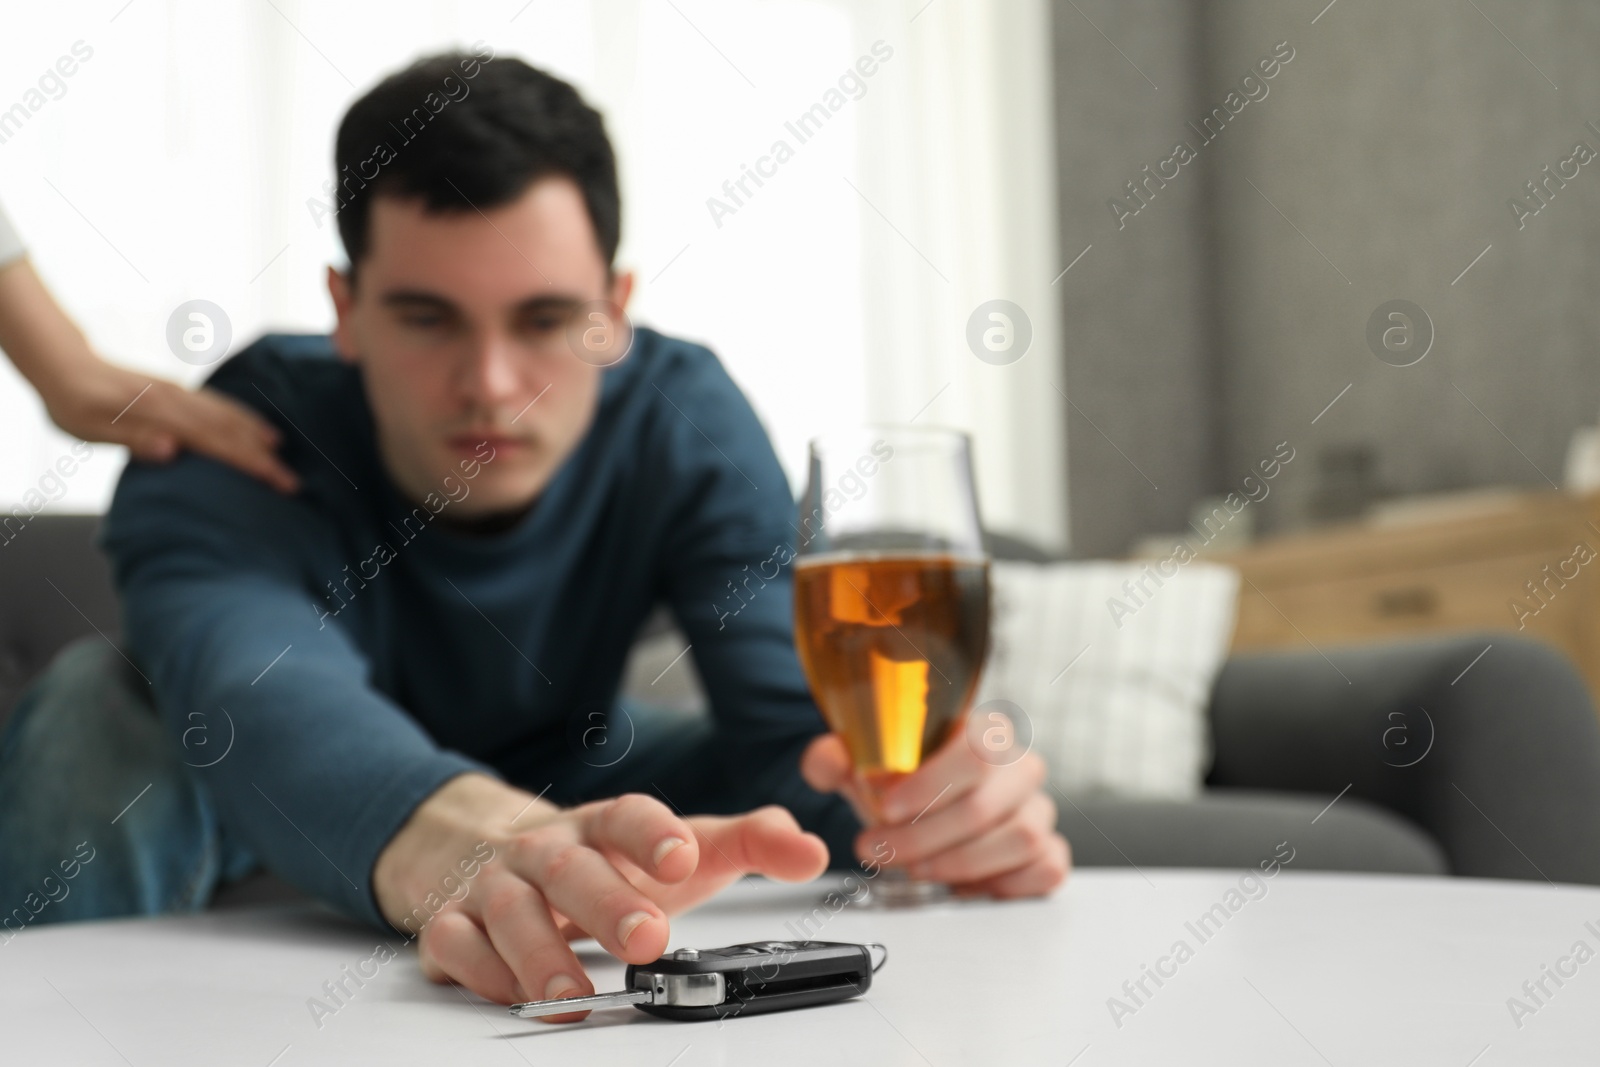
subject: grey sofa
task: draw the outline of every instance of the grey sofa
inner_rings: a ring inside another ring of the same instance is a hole
[[[1470,873],[1539,878],[1527,865],[1549,871],[1561,862],[1543,854],[1571,843],[1523,841],[1544,864],[1509,853],[1485,827],[1475,832],[1464,816],[1430,809],[1442,804],[1395,771],[1363,737],[1383,727],[1370,713],[1345,710],[1361,694],[1338,687],[1319,697],[1309,694],[1307,672],[1327,672],[1321,658],[1308,654],[1231,659],[1218,683],[1211,710],[1216,758],[1203,796],[1193,801],[1165,802],[1059,795],[1060,827],[1072,844],[1077,866],[1252,868],[1280,853],[1285,842],[1293,852],[1292,868],[1423,874]],[[87,636],[118,642],[118,616],[107,564],[93,544],[99,517],[40,515],[0,544],[0,724],[30,681],[65,643]],[[1585,695],[1572,696],[1571,669],[1538,648],[1499,658],[1515,664],[1511,682],[1523,684],[1530,670],[1568,686],[1548,701],[1568,707],[1559,729],[1568,731],[1584,760],[1557,773],[1586,778],[1583,788],[1600,789],[1600,737]],[[663,614],[640,635],[626,690],[659,670],[656,664],[685,647]],[[1355,651],[1343,665],[1369,689],[1395,683],[1396,666],[1369,652]],[[220,905],[282,896],[287,888],[268,877],[257,877],[223,891]],[[1027,545],[995,537],[989,547],[998,558],[1043,558]],[[1600,881],[1594,861],[1547,875],[1577,881]],[[1513,762],[1508,772],[1530,780],[1551,772],[1548,754],[1535,766]],[[687,669],[685,697],[664,713],[694,714],[692,668]],[[1411,667],[1431,662],[1427,650],[1395,661]],[[1448,773],[1470,779],[1471,768]]]

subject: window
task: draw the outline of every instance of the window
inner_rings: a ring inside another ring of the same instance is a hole
[[[967,133],[1005,113],[996,72],[1019,66],[978,49],[963,67],[973,25],[1005,21],[1013,38],[1033,37],[1034,67],[1047,62],[1045,33],[961,0],[922,13],[920,4],[831,0],[592,0],[588,3],[430,3],[338,4],[141,0],[89,16],[68,5],[38,5],[13,13],[0,48],[0,104],[18,97],[79,40],[93,52],[65,87],[0,145],[0,194],[47,282],[104,355],[155,374],[191,382],[205,375],[165,349],[166,319],[179,304],[201,297],[229,314],[235,350],[267,329],[325,331],[333,319],[321,272],[341,255],[333,221],[318,210],[339,115],[373,81],[422,53],[481,40],[573,81],[605,115],[621,161],[624,203],[621,265],[636,271],[635,321],[711,345],[753,402],[796,491],[803,476],[805,439],[835,424],[918,419],[960,425],[975,432],[988,521],[1058,543],[1065,534],[1063,440],[1047,382],[1059,380],[1048,279],[1056,272],[1052,193],[1024,226],[1006,220],[1007,181],[1039,179],[1015,157],[984,162]],[[16,502],[70,445],[11,367],[0,363],[0,502]],[[964,350],[965,318],[980,301],[999,294],[1027,305],[1034,321],[1031,366],[989,367]],[[90,512],[105,508],[124,457],[101,445],[51,507]],[[1003,285],[1009,266],[1038,259],[1031,303]],[[1013,409],[1024,412],[1033,455],[1027,482],[1019,482]],[[1047,76],[1036,101],[1048,114]]]

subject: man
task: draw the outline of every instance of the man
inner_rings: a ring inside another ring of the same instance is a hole
[[[702,901],[745,872],[803,881],[833,864],[897,865],[968,892],[1003,897],[1044,894],[1064,879],[1069,861],[1037,758],[993,768],[956,737],[888,796],[888,824],[865,833],[846,799],[849,760],[812,705],[792,645],[789,573],[761,588],[735,617],[719,609],[729,585],[792,538],[793,507],[782,472],[751,408],[709,351],[624,323],[633,277],[613,270],[620,216],[613,155],[600,119],[566,83],[483,50],[426,59],[384,81],[349,109],[336,141],[338,220],[350,267],[327,275],[339,323],[332,338],[268,336],[220,367],[210,384],[257,409],[279,428],[302,491],[289,498],[203,457],[127,469],[104,534],[123,599],[130,653],[165,721],[168,770],[114,763],[75,773],[105,793],[151,777],[161,788],[122,815],[110,865],[146,890],[132,910],[201,906],[212,885],[259,863],[354,915],[418,934],[422,969],[502,1003],[593,991],[567,940],[587,935],[629,963],[654,960],[668,945],[668,916]],[[624,657],[655,603],[669,604],[689,640],[712,707],[713,725],[674,729],[614,710]],[[24,741],[45,729],[38,700],[22,729]]]

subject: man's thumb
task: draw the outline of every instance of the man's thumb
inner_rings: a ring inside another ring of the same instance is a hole
[[[851,770],[851,759],[843,741],[837,734],[827,733],[813,740],[802,755],[801,772],[808,785],[819,792],[828,793],[837,791],[848,781]]]
[[[169,432],[158,431],[138,434],[129,444],[130,451],[136,459],[147,462],[164,463],[171,461],[178,454],[179,448],[176,436]]]

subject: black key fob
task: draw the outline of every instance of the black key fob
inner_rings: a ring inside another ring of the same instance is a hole
[[[725,1019],[741,1015],[812,1006],[856,997],[869,990],[873,973],[885,963],[888,952],[883,945],[810,941],[764,941],[710,949],[680,948],[649,964],[628,966],[624,991],[514,1005],[509,1011],[525,1018],[631,1005],[654,1016],[681,1021]]]
[[[766,941],[703,950],[679,949],[647,965],[629,965],[624,981],[629,990],[650,989],[653,999],[635,1005],[647,1013],[676,1020],[701,1020],[806,1007],[860,996],[870,988],[874,968],[871,947],[862,944],[813,941],[786,942]]]

